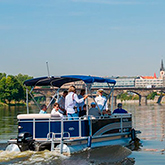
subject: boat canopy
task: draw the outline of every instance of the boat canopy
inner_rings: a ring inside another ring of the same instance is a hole
[[[56,77],[50,76],[52,77],[42,77],[30,79],[25,81],[24,84],[26,86],[51,86],[58,87],[60,88],[63,84],[71,82],[79,81],[81,80],[85,82],[86,84],[95,83],[93,82],[103,83],[107,83],[114,84],[115,86],[116,81],[111,79],[99,77],[92,76],[78,75],[66,75],[64,76]]]

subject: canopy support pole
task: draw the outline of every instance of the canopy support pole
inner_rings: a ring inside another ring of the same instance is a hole
[[[40,107],[32,94],[32,92],[34,88],[33,86],[29,93],[31,97],[39,109],[40,111]],[[26,86],[25,88],[27,89]]]
[[[113,111],[113,96],[114,86],[116,85],[112,86],[112,89],[110,87],[110,85],[108,83],[109,90],[110,88],[111,90],[110,92],[107,98],[106,102],[105,102],[103,107],[104,107],[111,95],[112,94],[111,108],[111,115]]]
[[[60,88],[58,88],[57,93],[57,103],[59,100],[59,94]]]
[[[88,100],[88,99],[87,97],[86,102],[86,114],[88,117],[89,113]],[[88,92],[88,89],[90,92],[90,86],[92,85],[87,86],[89,85],[85,84],[85,92],[87,96]]]
[[[52,98],[47,107],[48,109],[50,105],[55,98],[55,96],[58,94],[55,93]]]
[[[91,90],[89,90],[89,92],[92,98],[95,103],[101,114],[102,117],[102,112],[97,103],[95,100],[95,99],[92,94]]]
[[[28,101],[28,89],[26,87],[26,102],[27,110],[27,114],[29,114],[29,110]]]
[[[112,88],[112,93],[111,106],[111,115],[113,112],[113,99],[114,89],[114,85]]]
[[[26,102],[27,110],[27,114],[29,114],[29,108],[28,103],[29,101],[28,96],[29,98],[28,93],[29,93],[31,97],[39,109],[40,111],[40,107],[36,101],[33,95],[32,96],[32,92],[34,88],[33,86],[30,91],[29,91],[27,87],[25,85],[26,91]]]

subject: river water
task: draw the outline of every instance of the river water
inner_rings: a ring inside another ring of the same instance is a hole
[[[119,146],[103,147],[101,148],[84,151],[80,153],[77,153],[69,157],[68,156],[60,155],[54,152],[46,151],[40,152],[36,152],[28,151],[19,153],[13,152],[9,152],[5,151],[5,146],[4,142],[11,138],[15,138],[17,135],[17,121],[16,116],[22,113],[26,113],[26,107],[19,106],[5,107],[0,107],[0,164],[34,164],[53,164],[76,165],[80,164],[84,165],[93,164],[101,165],[105,164],[122,165],[129,165],[133,164],[140,165],[165,165],[165,105],[150,104],[145,106],[139,106],[136,104],[126,104],[122,107],[126,109],[133,115],[133,125],[136,130],[140,130],[142,132],[138,136],[142,144],[138,150],[132,151],[127,148]],[[36,112],[31,110],[30,108],[30,112],[34,113]],[[36,113],[38,113],[37,109]]]

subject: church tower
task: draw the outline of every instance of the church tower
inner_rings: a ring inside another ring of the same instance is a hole
[[[160,79],[163,79],[165,74],[165,70],[163,64],[163,60],[161,60],[161,64],[160,73]]]

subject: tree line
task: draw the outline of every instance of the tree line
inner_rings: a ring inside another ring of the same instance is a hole
[[[25,102],[26,100],[26,90],[23,85],[23,82],[26,80],[33,78],[33,77],[26,75],[19,74],[15,76],[11,75],[6,75],[6,73],[0,73],[0,102],[3,103],[8,104],[15,103],[13,104]],[[117,99],[126,100],[138,100],[139,98],[139,96],[137,95],[133,95],[129,93],[125,92],[127,93],[123,93],[117,96]],[[154,97],[158,94],[155,92],[153,92],[146,98],[150,99],[154,99]]]
[[[0,102],[2,103],[9,104],[14,103],[14,104],[18,103],[25,102],[26,98],[26,90],[23,85],[23,83],[25,80],[33,78],[33,77],[26,75],[19,74],[15,76],[11,75],[7,75],[6,73],[0,73]]]
[[[122,93],[116,97],[118,98],[116,99],[119,99],[123,101],[128,100],[139,100],[139,96],[137,95],[135,95],[131,93],[125,92],[126,93]],[[155,100],[154,99],[157,94],[157,92],[154,92],[150,93],[147,97],[147,99],[151,100]]]

